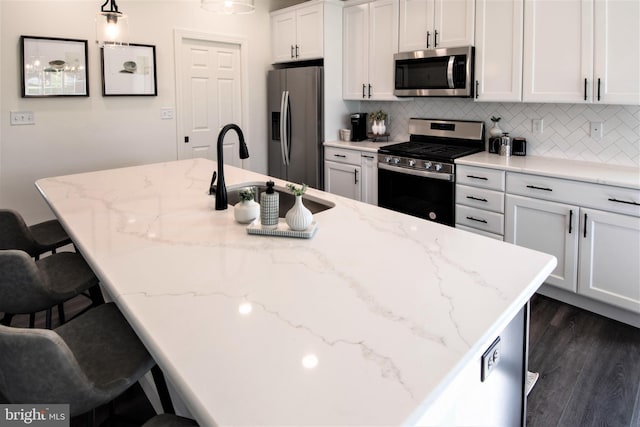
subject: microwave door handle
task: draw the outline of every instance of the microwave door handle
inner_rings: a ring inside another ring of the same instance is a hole
[[[454,81],[453,70],[454,66],[455,56],[451,55],[449,58],[447,70],[447,76],[448,84],[450,89],[454,89]]]

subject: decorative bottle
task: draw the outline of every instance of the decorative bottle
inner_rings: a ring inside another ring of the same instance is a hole
[[[267,186],[267,190],[261,194],[260,209],[261,224],[263,228],[277,228],[279,217],[279,193],[274,190],[274,182],[269,180],[266,184]]]

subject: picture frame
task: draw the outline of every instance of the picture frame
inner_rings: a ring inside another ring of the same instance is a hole
[[[21,97],[26,98],[61,97],[77,96],[84,97],[89,97],[88,62],[88,47],[87,40],[31,36],[22,35],[20,39],[21,63]]]
[[[126,46],[112,47],[105,45],[101,50],[102,78],[102,90],[103,96],[157,96],[156,66],[155,45],[130,44]]]

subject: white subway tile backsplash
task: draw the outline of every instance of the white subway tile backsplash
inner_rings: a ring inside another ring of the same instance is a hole
[[[535,155],[640,167],[640,106],[552,104],[502,103],[480,103],[467,99],[427,98],[396,102],[362,102],[360,107],[363,112],[369,112],[381,109],[388,113],[389,117],[386,124],[393,140],[401,141],[408,139],[408,119],[414,117],[471,120],[484,120],[488,128],[491,124],[490,116],[501,116],[500,127],[512,136],[519,136],[527,138],[527,153]],[[603,122],[603,139],[596,141],[590,137],[590,121]],[[532,130],[532,119],[544,119],[544,129],[542,134],[534,134]]]

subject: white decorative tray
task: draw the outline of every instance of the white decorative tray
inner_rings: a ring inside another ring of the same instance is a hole
[[[300,231],[291,230],[284,219],[279,219],[279,222],[276,228],[264,228],[259,221],[255,221],[248,226],[247,227],[247,234],[270,236],[290,237],[299,238],[304,238],[308,239],[314,236],[314,235],[317,230],[317,225],[314,220],[307,229]]]

